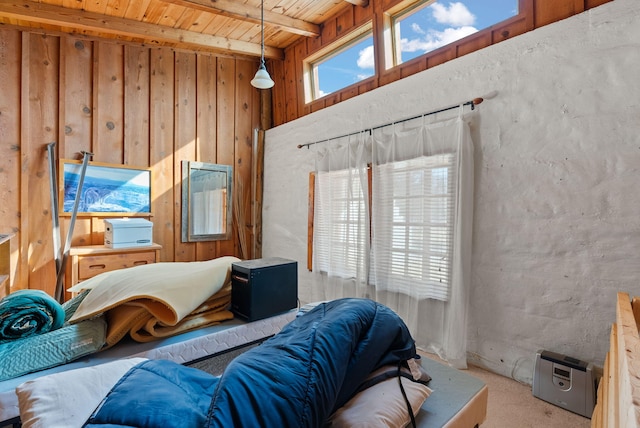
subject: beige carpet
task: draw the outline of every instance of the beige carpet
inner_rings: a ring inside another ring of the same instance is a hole
[[[495,374],[474,366],[469,366],[468,373],[481,379],[488,385],[489,393],[487,416],[485,423],[480,428],[586,428],[590,427],[591,420],[563,409],[533,396],[531,386],[520,383],[512,379]],[[420,354],[438,360],[433,355],[420,352]]]
[[[589,428],[591,420],[563,409],[533,396],[531,387],[508,378],[472,366],[468,369],[469,373],[485,381],[489,389],[489,397],[487,419],[481,428],[504,428],[508,427],[531,428]]]

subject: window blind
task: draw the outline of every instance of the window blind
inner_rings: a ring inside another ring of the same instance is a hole
[[[370,279],[378,288],[408,294],[418,298],[430,298],[447,301],[449,297],[453,246],[453,212],[455,191],[454,154],[439,154],[373,166],[372,201],[372,239],[371,244],[372,258]]]
[[[367,264],[365,260],[369,240],[364,191],[358,174],[348,170],[338,170],[326,172],[318,172],[316,178],[314,225],[314,241],[313,262],[314,270],[325,272],[331,275],[346,278],[361,278]]]

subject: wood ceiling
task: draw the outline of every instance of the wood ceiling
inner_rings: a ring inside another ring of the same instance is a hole
[[[30,0],[14,1],[0,0],[0,23],[34,31],[66,33],[128,41],[150,45],[167,46],[194,51],[208,51],[236,56],[261,56],[261,0]],[[351,4],[366,6],[369,0],[264,0],[265,42],[265,57],[280,59],[284,57],[284,49],[302,37],[317,37],[320,33],[320,25],[330,17],[338,13]]]

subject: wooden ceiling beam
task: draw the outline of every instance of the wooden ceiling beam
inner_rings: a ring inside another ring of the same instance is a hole
[[[28,0],[8,2],[0,2],[0,17],[72,28],[98,34],[108,34],[141,39],[150,44],[161,44],[166,43],[179,47],[195,50],[204,50],[251,56],[261,56],[261,45],[253,43],[179,29],[98,14],[78,9],[71,9]],[[265,57],[280,59],[284,59],[284,53],[282,49],[265,46]]]
[[[257,23],[261,23],[261,12],[260,8],[252,7],[236,0],[170,0],[169,3],[180,5],[192,9],[196,9],[205,12],[215,13],[237,19]],[[320,26],[312,23],[294,18],[267,10],[264,10],[264,22],[269,25],[274,26],[283,31],[309,37],[315,37],[320,35]]]
[[[356,6],[367,7],[369,4],[369,0],[344,0],[347,2]]]

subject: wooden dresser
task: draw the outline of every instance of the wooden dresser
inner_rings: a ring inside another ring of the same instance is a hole
[[[65,278],[65,288],[69,288],[79,282],[95,276],[101,273],[120,269],[158,262],[162,246],[155,243],[149,246],[124,248],[110,248],[103,245],[80,246],[72,247],[70,249]]]

